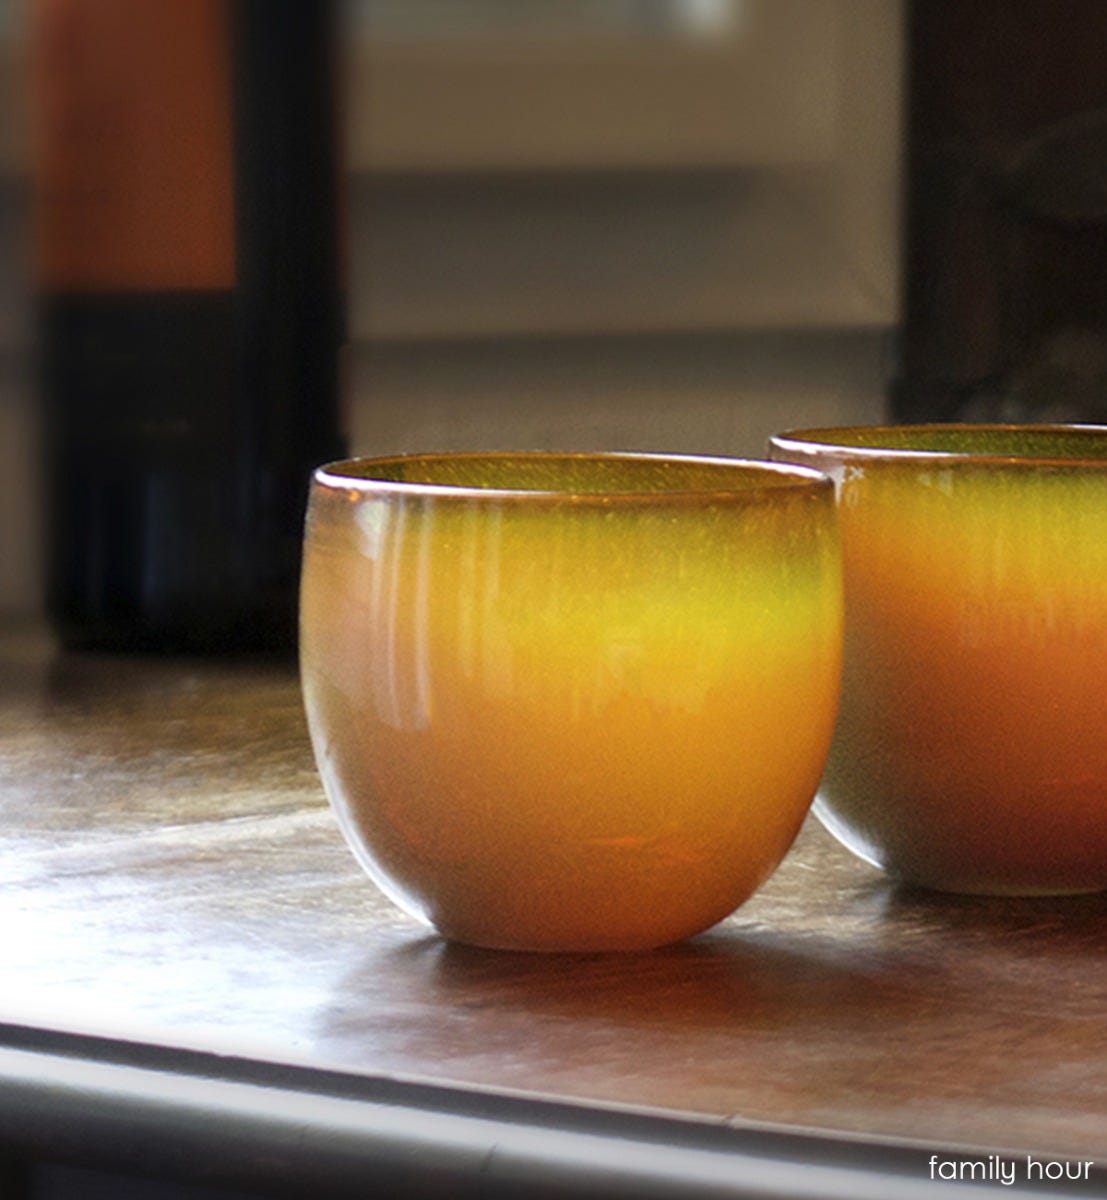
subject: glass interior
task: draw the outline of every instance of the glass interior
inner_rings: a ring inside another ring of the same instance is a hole
[[[577,454],[504,454],[443,454],[375,460],[354,460],[329,467],[326,473],[337,478],[429,485],[441,487],[568,495],[630,495],[745,491],[755,489],[810,486],[818,477],[792,468],[719,459]]]
[[[861,449],[1021,458],[1107,461],[1107,427],[1094,427],[951,425],[906,425],[875,428],[867,427],[807,430],[782,435],[782,440]]]

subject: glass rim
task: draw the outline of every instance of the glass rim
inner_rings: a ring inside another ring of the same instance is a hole
[[[805,490],[833,490],[833,480],[815,467],[766,460],[672,452],[634,451],[467,450],[416,452],[376,456],[356,456],[322,464],[312,473],[312,486],[340,490],[354,490],[368,495],[526,501],[533,502],[652,502],[701,501],[707,497],[752,499],[773,494],[786,495]],[[570,488],[525,488],[491,487],[389,479],[349,473],[354,467],[361,471],[410,463],[454,462],[459,460],[548,461],[614,461],[634,463],[720,468],[742,475],[747,481],[735,487],[715,486],[658,488],[654,490],[633,488],[587,491]]]
[[[1090,458],[1074,455],[1005,453],[1001,451],[927,448],[852,444],[842,439],[847,435],[879,435],[894,431],[909,434],[934,432],[1012,434],[1034,432],[1050,435],[1084,435],[1102,442],[1107,449],[1107,425],[1083,423],[921,422],[917,423],[838,426],[791,429],[770,436],[770,447],[774,449],[805,451],[826,451],[841,459],[930,463],[996,465],[1032,468],[1041,466],[1107,470],[1107,454],[1102,458]]]

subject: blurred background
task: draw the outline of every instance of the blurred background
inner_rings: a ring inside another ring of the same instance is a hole
[[[768,432],[786,425],[879,419],[884,410],[898,304],[903,14],[899,0],[352,0],[342,15],[348,345],[344,367],[349,445],[353,453],[476,447],[678,450],[760,455]],[[33,611],[42,603],[42,521],[30,308],[28,72],[29,0],[0,0],[0,603],[5,611]]]
[[[782,427],[909,418],[1105,419],[1105,122],[1102,53],[1107,44],[1107,6],[1096,0],[657,0],[349,0],[342,11],[342,227],[347,334],[342,371],[348,449],[359,454],[443,448],[645,449],[759,456],[769,433]],[[29,0],[0,0],[0,610],[33,613],[43,602],[43,533],[29,254]]]

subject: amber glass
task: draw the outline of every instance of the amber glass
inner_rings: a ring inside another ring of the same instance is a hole
[[[636,455],[460,454],[355,461],[322,468],[314,477],[307,524],[301,600],[301,670],[312,740],[326,791],[353,851],[373,879],[397,904],[457,941],[521,949],[629,949],[665,944],[701,931],[732,912],[773,871],[797,834],[821,774],[836,711],[841,651],[840,557],[831,483],[809,470],[725,460]]]
[[[816,811],[831,831],[856,853],[906,881],[952,891],[1031,894],[1100,890],[1107,880],[1107,427],[910,426],[890,428],[801,431],[773,438],[773,457],[818,467],[836,478],[846,584],[846,647],[841,714]]]

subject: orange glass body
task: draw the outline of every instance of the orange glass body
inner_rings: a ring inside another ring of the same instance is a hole
[[[801,431],[772,439],[773,457],[820,468],[835,477],[838,491],[846,590],[846,650],[841,716],[815,810],[830,830],[859,855],[912,883],[958,892],[1056,893],[1098,890],[1107,886],[1107,429],[1083,427],[911,426],[894,428]]]
[[[840,556],[831,484],[813,472],[733,461],[639,455],[457,454],[339,464],[316,472],[309,506],[301,596],[301,671],[310,730],[325,789],[351,847],[372,878],[402,907],[456,941],[529,950],[633,950],[693,935],[729,914],[774,870],[800,828],[821,773],[836,710],[841,656]]]

